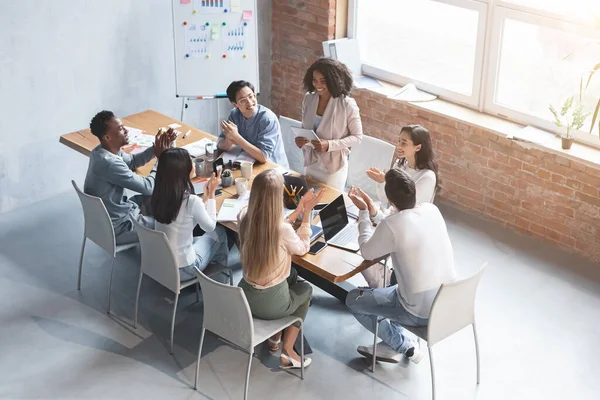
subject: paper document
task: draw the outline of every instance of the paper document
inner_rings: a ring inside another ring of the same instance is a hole
[[[219,210],[217,217],[217,222],[237,222],[238,215],[243,208],[247,207],[249,198],[247,195],[242,198],[238,199],[225,199]]]
[[[232,150],[227,151],[222,153],[221,157],[223,160],[224,165],[230,162],[228,161],[235,162],[240,162],[247,161],[253,163],[257,162],[254,158],[247,153],[243,151],[238,146]]]
[[[414,84],[410,83],[403,87],[399,93],[394,96],[390,96],[390,98],[397,100],[411,102],[421,102],[430,101],[438,98],[434,95],[418,90]]]
[[[195,142],[190,143],[182,147],[182,148],[187,150],[190,154],[193,157],[197,157],[205,155],[205,146],[210,143],[214,143],[213,142],[210,138],[204,138],[200,140]]]
[[[129,144],[131,145],[135,145],[139,147],[149,147],[153,146],[155,138],[156,137],[152,135],[142,134],[141,135],[133,137],[129,136]]]
[[[132,139],[141,137],[145,132],[145,131],[140,129],[129,127],[125,127],[128,132],[128,136],[130,140],[130,144]]]
[[[544,144],[555,139],[557,135],[531,126],[527,126],[515,132],[512,136],[506,136],[510,139],[540,144]]]
[[[203,180],[196,181],[192,181],[193,186],[194,188],[195,194],[200,195],[198,194],[203,194],[204,192],[205,187],[208,181],[208,179],[201,179]],[[219,185],[216,189],[217,190],[221,190],[223,186]]]
[[[302,137],[306,138],[310,140],[320,140],[320,139],[313,130],[301,128],[293,127],[292,125],[291,129],[295,136],[296,137]]]
[[[377,80],[373,78],[366,76],[360,76],[354,78],[354,86],[358,88],[368,89],[382,87],[384,86]]]

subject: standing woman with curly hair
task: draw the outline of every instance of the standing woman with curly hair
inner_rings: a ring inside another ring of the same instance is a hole
[[[362,125],[356,101],[349,96],[353,83],[353,78],[348,68],[338,61],[330,58],[321,58],[311,65],[304,77],[304,85],[307,91],[302,104],[302,124],[304,129],[313,129],[320,140],[312,140],[302,137],[296,137],[296,145],[303,150],[304,156],[305,174],[312,178],[339,190],[343,190],[346,183],[348,171],[348,157],[352,146],[357,145],[362,141]]]

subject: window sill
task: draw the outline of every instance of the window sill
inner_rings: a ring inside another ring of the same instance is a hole
[[[600,149],[580,143],[574,142],[570,150],[566,150],[562,149],[561,138],[553,134],[551,138],[542,144],[512,138],[526,126],[517,123],[484,113],[438,98],[432,101],[424,102],[408,102],[411,106],[423,110],[470,125],[474,127],[493,132],[499,135],[513,140],[525,148],[535,148],[588,164],[593,168],[600,169]],[[365,90],[385,95],[393,92],[397,92],[401,87],[383,81],[379,81],[383,86],[377,89],[357,89],[360,90]],[[400,101],[398,100],[389,99],[393,101]]]

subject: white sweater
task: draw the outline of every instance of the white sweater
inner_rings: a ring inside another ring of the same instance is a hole
[[[197,258],[193,245],[193,229],[198,224],[206,233],[214,231],[217,222],[216,203],[216,199],[208,199],[206,207],[202,198],[195,195],[191,195],[183,200],[177,218],[169,224],[163,224],[156,221],[155,229],[165,233],[174,251],[179,268],[191,265]]]
[[[406,165],[400,166],[397,161],[394,167],[402,170],[408,174],[415,184],[416,192],[416,205],[423,203],[432,203],[435,197],[436,177],[435,173],[432,170],[426,169],[419,170],[411,168]],[[380,210],[378,211],[377,215],[373,217],[373,223],[378,224],[387,214],[391,214],[395,213],[395,208],[391,207],[387,207],[388,201],[385,191],[385,182],[377,184],[377,195],[380,202],[384,204],[385,212]]]
[[[450,282],[456,279],[452,247],[444,220],[438,208],[430,203],[424,203],[414,208],[401,211],[382,220],[374,231],[370,220],[368,211],[359,211],[359,242],[362,256],[369,261],[390,253],[398,282],[397,293],[400,301],[404,308],[412,314],[421,318],[428,318],[436,294],[441,284]]]

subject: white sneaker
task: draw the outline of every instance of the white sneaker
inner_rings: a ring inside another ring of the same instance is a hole
[[[401,358],[401,354],[397,352],[387,344],[383,342],[379,342],[377,345],[377,352],[376,359],[379,361],[393,363],[398,363]],[[363,356],[368,358],[372,358],[373,354],[373,345],[369,346],[358,346],[357,351]]]

